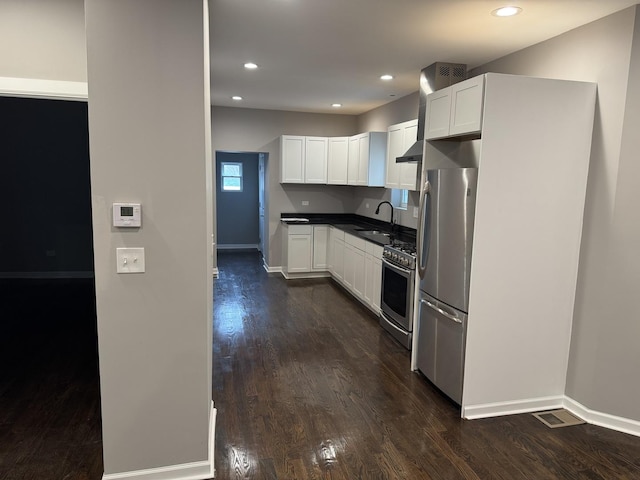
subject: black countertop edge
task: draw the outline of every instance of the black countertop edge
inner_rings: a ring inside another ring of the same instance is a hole
[[[378,220],[368,217],[355,214],[337,214],[315,213],[281,213],[281,219],[292,218],[303,218],[308,219],[308,222],[285,222],[288,224],[301,224],[320,225],[325,224],[335,226],[367,240],[383,245],[383,243],[378,242],[371,238],[360,234],[358,229],[369,228],[386,232],[391,233],[390,239],[409,243],[415,245],[416,243],[416,229],[400,225],[396,225],[392,232],[390,222]]]

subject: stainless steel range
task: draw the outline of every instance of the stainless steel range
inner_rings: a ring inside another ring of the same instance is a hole
[[[413,325],[413,312],[414,290],[416,258],[416,249],[414,244],[403,242],[395,241],[383,248],[382,291],[380,324],[407,349],[411,348]]]

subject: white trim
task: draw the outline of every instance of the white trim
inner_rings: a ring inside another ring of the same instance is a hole
[[[291,273],[287,273],[281,270],[283,277],[288,280],[293,279],[302,279],[321,278],[325,278],[332,277],[330,273],[326,271],[318,272],[311,272]]]
[[[213,279],[214,278],[218,278],[219,276],[219,271],[217,267],[214,267],[212,270]]]
[[[243,250],[248,249],[252,249],[259,250],[259,244],[218,244],[217,246],[217,250],[241,249]]]
[[[201,480],[210,479],[212,475],[212,469],[209,461],[203,461],[150,469],[103,475],[102,480]]]
[[[84,101],[88,101],[88,83],[82,82],[35,79],[4,77],[0,77],[0,96],[55,99],[67,100]]]
[[[569,397],[564,396],[564,407],[572,413],[589,423],[599,426],[640,437],[640,421],[625,418],[589,409],[583,405]]]
[[[469,420],[507,415],[518,414],[560,408],[564,406],[564,396],[554,396],[552,397],[544,397],[486,404],[463,406],[462,411],[462,417]]]
[[[215,448],[215,433],[216,427],[217,411],[215,408],[213,400],[211,402],[211,410],[209,420],[209,456],[208,461],[210,468],[209,475],[211,476],[206,478],[215,478],[215,464],[214,460]]]
[[[275,267],[269,267],[263,257],[263,267],[267,273],[282,273],[282,268],[281,266]]]

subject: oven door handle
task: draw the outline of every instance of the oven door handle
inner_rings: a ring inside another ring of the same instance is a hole
[[[397,265],[393,264],[389,262],[384,258],[382,258],[382,262],[393,269],[399,270],[400,271],[410,276],[412,271],[401,267]]]

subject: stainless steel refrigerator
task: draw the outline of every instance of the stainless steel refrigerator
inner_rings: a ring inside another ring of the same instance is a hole
[[[420,291],[418,321],[417,368],[437,387],[459,405],[462,400],[462,393],[472,247],[478,169],[474,168],[449,168],[426,171],[426,180],[421,193],[421,206],[417,257]]]

